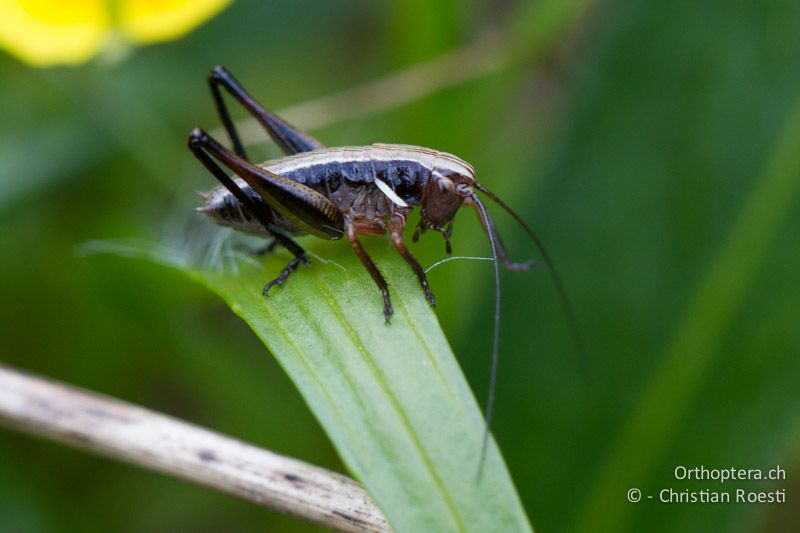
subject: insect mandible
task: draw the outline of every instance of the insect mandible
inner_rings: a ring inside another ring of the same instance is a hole
[[[518,215],[498,197],[476,181],[473,167],[452,154],[418,146],[390,144],[328,148],[313,137],[297,129],[265,108],[252,98],[225,68],[218,66],[211,70],[208,80],[217,110],[233,146],[232,152],[203,130],[196,128],[189,134],[188,147],[222,185],[203,195],[207,203],[199,209],[217,223],[243,232],[271,237],[290,252],[295,256],[275,279],[263,286],[265,296],[274,285],[282,285],[301,263],[310,264],[305,251],[291,236],[307,234],[331,240],[346,238],[376,284],[383,298],[383,313],[387,324],[393,314],[388,284],[359,241],[359,235],[380,236],[388,233],[392,244],[416,274],[429,304],[436,303],[424,270],[406,247],[403,237],[408,215],[418,206],[422,214],[412,238],[416,242],[422,232],[431,230],[442,233],[449,255],[453,217],[462,206],[474,207],[490,243],[495,273],[495,304],[492,367],[486,413],[487,434],[491,423],[499,340],[499,262],[512,271],[526,271],[534,262],[514,262],[510,260],[492,218],[476,192],[482,193],[510,214],[523,228],[539,250],[552,275],[577,340],[574,316],[562,284],[540,240]],[[287,156],[257,164],[250,162],[223,98],[222,87],[251,114]],[[222,167],[235,173],[231,177]]]

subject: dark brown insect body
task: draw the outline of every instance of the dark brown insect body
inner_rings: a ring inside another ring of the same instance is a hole
[[[387,322],[393,312],[387,283],[360,243],[359,236],[389,234],[392,244],[415,272],[431,305],[435,302],[424,271],[405,246],[402,236],[409,213],[418,206],[421,211],[421,219],[414,234],[414,241],[424,231],[430,229],[444,234],[448,255],[451,251],[449,239],[455,214],[462,205],[474,206],[490,242],[495,270],[495,327],[493,341],[492,373],[487,411],[487,429],[491,416],[498,348],[499,302],[499,261],[510,270],[526,270],[532,262],[514,263],[509,260],[491,217],[475,191],[480,191],[501,206],[524,228],[541,252],[553,276],[573,326],[574,320],[562,286],[540,242],[527,225],[502,201],[475,180],[474,170],[468,163],[450,154],[418,146],[383,144],[351,147],[327,148],[314,138],[288,124],[255,101],[223,67],[215,67],[208,79],[218,111],[233,145],[233,153],[202,130],[194,129],[189,138],[189,148],[222,185],[205,194],[206,205],[198,209],[218,223],[249,233],[270,236],[296,256],[277,278],[264,287],[264,295],[275,284],[281,285],[301,262],[308,264],[304,249],[290,237],[307,233],[328,239],[346,238],[380,289],[384,302],[384,315]],[[255,165],[249,161],[223,100],[220,86],[226,90],[256,118],[288,156]],[[236,174],[231,177],[223,166]]]
[[[200,209],[218,223],[249,233],[271,235],[295,255],[295,259],[264,290],[265,295],[274,284],[282,284],[301,262],[308,263],[304,250],[290,236],[306,233],[328,239],[346,237],[380,289],[384,300],[384,313],[387,323],[393,311],[387,283],[358,240],[359,235],[389,235],[393,245],[415,272],[431,305],[436,303],[423,270],[405,246],[403,236],[408,214],[416,207],[421,207],[421,218],[413,239],[429,228],[445,236],[447,253],[451,252],[449,240],[452,219],[462,204],[474,205],[488,234],[494,256],[499,257],[507,268],[520,271],[530,264],[510,262],[490,216],[476,195],[475,188],[500,201],[475,181],[474,170],[468,163],[450,154],[418,146],[383,144],[351,147],[327,148],[314,138],[290,125],[258,104],[223,67],[212,69],[209,81],[218,110],[234,147],[234,154],[203,131],[196,128],[190,135],[189,146],[198,158],[223,184],[206,195],[207,204]],[[265,128],[267,132],[288,155],[283,158],[256,165],[249,162],[222,98],[220,85],[232,94]],[[237,175],[231,178],[218,162],[232,170]]]
[[[425,228],[442,229],[437,223],[441,220],[449,220],[464,200],[460,195],[452,197],[449,202],[431,201],[438,191],[428,192],[428,186],[432,184],[446,192],[452,191],[455,185],[450,176],[474,181],[474,171],[470,165],[450,154],[421,147],[404,145],[375,144],[369,146],[320,149],[266,162],[258,165],[266,170],[292,180],[325,196],[343,216],[345,225],[353,225],[360,229],[359,233],[379,235],[386,233],[393,223],[404,228],[407,215],[417,206],[435,203],[435,209],[422,209]],[[266,230],[236,199],[223,185],[209,193],[204,211],[217,223],[250,233],[267,234]],[[306,233],[278,215],[274,223],[294,235]],[[261,197],[245,182],[238,183],[255,202]],[[326,231],[323,236],[327,238],[342,237],[342,232]]]

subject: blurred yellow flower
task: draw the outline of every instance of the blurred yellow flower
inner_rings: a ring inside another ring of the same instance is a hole
[[[84,62],[121,39],[138,44],[144,44],[176,38],[188,32],[226,7],[232,0],[0,0],[0,46],[28,63],[38,66],[58,64],[76,64]]]

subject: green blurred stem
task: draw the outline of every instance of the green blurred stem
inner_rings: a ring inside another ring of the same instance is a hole
[[[693,297],[674,336],[672,343],[658,366],[601,470],[577,521],[577,531],[622,531],[630,521],[634,507],[626,501],[625,492],[633,487],[644,490],[652,473],[662,459],[676,430],[719,352],[721,342],[764,260],[770,244],[796,198],[800,187],[800,99],[798,99],[786,125],[765,167]]]
[[[488,30],[468,44],[437,57],[391,73],[381,78],[323,97],[279,110],[278,114],[308,131],[356,117],[390,110],[421,99],[435,93],[500,71],[522,61],[530,62],[540,60],[571,31],[589,8],[595,3],[591,0],[551,0],[523,4],[509,16],[509,30]],[[244,144],[251,145],[264,140],[263,127],[253,119],[245,119],[236,123]],[[225,134],[221,127],[211,132],[213,136],[223,138]]]

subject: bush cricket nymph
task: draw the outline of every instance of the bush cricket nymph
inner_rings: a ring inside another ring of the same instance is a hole
[[[526,271],[533,262],[516,263],[510,260],[492,218],[478,195],[483,194],[510,214],[525,230],[539,250],[552,274],[570,321],[574,327],[573,315],[560,280],[539,239],[512,209],[477,181],[473,167],[454,155],[424,147],[394,144],[382,144],[329,148],[269,111],[252,98],[226,69],[217,65],[208,78],[216,108],[234,148],[229,150],[200,128],[190,132],[188,144],[193,153],[220,182],[220,186],[205,194],[206,204],[198,209],[217,223],[243,232],[271,237],[295,256],[275,279],[263,286],[264,296],[275,285],[282,285],[301,263],[309,264],[305,251],[292,237],[307,234],[330,240],[345,238],[373,279],[383,297],[383,315],[388,323],[393,312],[388,284],[359,241],[359,236],[380,236],[388,234],[393,246],[416,274],[429,304],[434,305],[435,300],[423,269],[405,245],[403,235],[408,216],[415,208],[420,207],[421,217],[413,235],[413,242],[428,229],[442,234],[449,254],[453,217],[462,206],[474,207],[491,246],[495,278],[495,305],[491,376],[486,411],[487,439],[491,420],[499,345],[499,262],[512,271]],[[285,157],[260,163],[250,163],[222,96],[222,87],[251,114],[285,153]]]

